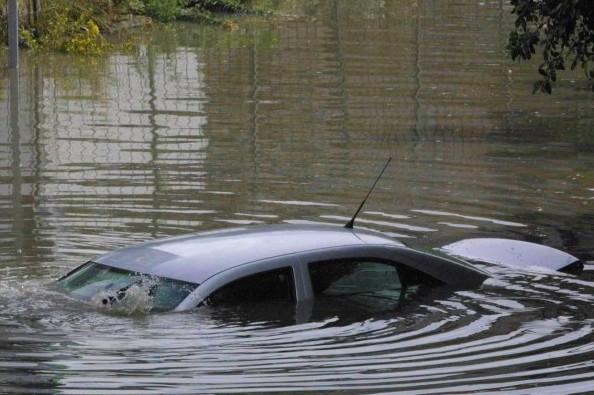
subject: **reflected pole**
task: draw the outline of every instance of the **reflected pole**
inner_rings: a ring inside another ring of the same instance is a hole
[[[350,133],[347,127],[345,127],[345,120],[349,117],[348,98],[346,86],[347,75],[344,48],[342,40],[341,17],[339,3],[338,1],[333,1],[332,5],[331,22],[334,26],[331,27],[334,33],[336,42],[336,53],[338,61],[338,66],[336,71],[339,79],[336,87],[339,93],[341,110],[340,129],[343,135],[347,141],[350,141]]]
[[[159,126],[156,119],[158,109],[156,103],[158,99],[158,89],[156,79],[156,71],[157,57],[155,53],[155,47],[152,45],[147,45],[147,70],[149,86],[149,99],[148,101],[150,112],[148,117],[152,136],[150,145],[151,159],[150,161],[154,184],[153,185],[154,190],[152,194],[153,200],[153,208],[155,212],[152,216],[153,231],[152,236],[155,237],[158,235],[160,206],[160,196],[162,191],[161,180],[161,174],[158,163],[159,157]]]
[[[8,30],[9,52],[9,68],[18,68],[19,64],[19,58],[18,35],[18,0],[8,0]]]
[[[21,163],[20,142],[19,113],[19,73],[18,69],[14,68],[9,71],[9,122],[11,142],[11,149],[12,155],[11,159],[12,175],[12,192],[13,218],[13,231],[15,246],[17,252],[16,256],[20,255],[24,246],[24,239],[22,230],[23,226],[22,198],[22,194],[21,190],[22,186]]]

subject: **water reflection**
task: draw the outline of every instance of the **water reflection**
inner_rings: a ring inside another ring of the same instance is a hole
[[[185,23],[149,34],[135,52],[87,62],[63,56],[23,53],[18,79],[3,74],[0,83],[9,89],[0,99],[0,121],[6,133],[0,134],[0,291],[0,383],[6,392],[110,392],[116,389],[139,393],[304,391],[450,393],[551,391],[556,393],[587,392],[592,386],[592,210],[593,188],[592,95],[580,88],[581,75],[564,74],[553,96],[530,95],[535,65],[511,63],[503,51],[511,18],[507,2],[387,2],[314,1],[281,17],[244,17],[235,33]],[[505,270],[479,290],[437,294],[380,314],[340,315],[335,305],[315,307],[305,320],[295,311],[281,307],[240,311],[212,311],[127,317],[106,315],[53,294],[44,285],[96,254],[139,241],[230,224],[328,222],[343,225],[352,215],[387,157],[394,158],[357,223],[402,238],[412,246],[431,247],[474,236],[497,236],[541,242],[587,259],[590,272],[579,278],[541,273],[512,273]]]

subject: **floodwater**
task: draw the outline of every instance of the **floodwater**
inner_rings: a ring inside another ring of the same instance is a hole
[[[23,53],[18,74],[2,70],[0,165],[0,393],[276,393],[557,394],[593,393],[594,385],[594,171],[594,97],[580,73],[564,73],[551,96],[530,94],[538,63],[521,64],[508,61],[504,48],[512,18],[504,1],[371,1],[308,1],[272,16],[240,18],[235,31],[183,23],[144,33],[137,48],[102,59],[85,60],[66,56]],[[75,302],[51,290],[51,281],[93,256],[135,242],[194,231],[262,223],[347,223],[389,156],[392,161],[355,225],[378,230],[416,247],[431,248],[470,236],[504,237],[537,242],[568,251],[586,261],[586,272],[578,277],[536,270],[522,271],[490,267],[497,274],[479,289],[430,294],[397,310],[379,314],[333,310],[299,321],[273,309],[216,311],[206,309],[174,314],[112,314]]]

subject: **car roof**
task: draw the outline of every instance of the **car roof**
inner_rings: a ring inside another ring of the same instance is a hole
[[[231,268],[251,262],[316,250],[355,246],[386,245],[405,247],[402,243],[380,233],[361,229],[348,229],[343,227],[330,225],[305,225],[283,224],[242,227],[203,232],[158,240],[119,249],[95,259],[94,261],[127,270],[172,278],[199,284],[215,274]]]

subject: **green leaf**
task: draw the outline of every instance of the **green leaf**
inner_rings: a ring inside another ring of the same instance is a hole
[[[592,0],[508,0],[509,4],[513,6],[512,13],[516,15],[515,28],[512,26],[508,46],[511,59],[529,60],[532,56],[536,56],[536,48],[544,62],[536,69],[543,80],[533,85],[533,92],[552,93],[552,85],[557,79],[557,71],[564,71],[567,63],[573,69],[580,65],[589,81],[594,85],[594,69],[592,65],[594,61],[594,15],[592,11]]]

